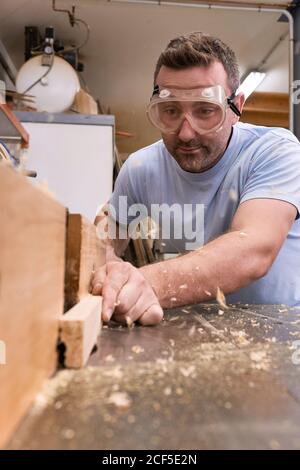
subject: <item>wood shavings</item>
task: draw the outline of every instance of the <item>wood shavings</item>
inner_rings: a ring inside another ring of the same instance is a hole
[[[219,304],[222,308],[223,309],[228,309],[228,305],[227,307],[226,302],[225,296],[221,289],[218,286],[217,289],[216,299]]]
[[[261,362],[262,360],[266,358],[266,351],[252,351],[250,354],[250,359],[255,362]]]
[[[116,407],[125,409],[130,407],[132,402],[129,396],[126,392],[115,392],[111,394],[107,402],[116,406]]]
[[[120,366],[119,365],[115,367],[107,370],[103,370],[102,372],[104,376],[111,377],[115,379],[119,379],[123,378],[123,373]]]
[[[63,392],[68,386],[75,374],[75,370],[63,370],[56,374],[54,378],[45,382],[40,392],[36,397],[31,410],[31,415],[40,415],[44,411],[47,406],[52,405],[55,401],[56,397],[59,392]]]
[[[188,337],[189,335],[190,337],[194,335],[196,328],[196,327],[194,324],[190,329],[188,333]]]
[[[230,334],[235,338],[237,342],[240,346],[244,346],[249,344],[249,340],[247,338],[247,334],[242,330],[237,331],[233,330],[230,330]]]
[[[142,347],[138,345],[133,345],[135,346],[132,346],[131,350],[136,354],[140,354],[140,353],[144,352],[144,348],[142,348]]]
[[[185,313],[189,313],[189,310],[185,309],[181,309],[182,312]]]
[[[240,233],[239,231],[239,236],[243,238],[243,237],[247,237],[248,235],[248,234],[242,231]]]
[[[127,418],[128,423],[130,424],[134,424],[136,421],[136,419],[134,415],[129,415]]]
[[[125,316],[126,323],[128,328],[131,329],[134,327],[134,323],[130,317],[129,316]]]
[[[72,429],[63,429],[61,433],[63,439],[70,440],[74,438],[75,436],[75,431]]]
[[[170,387],[166,387],[163,392],[165,394],[163,395],[170,396],[172,393],[172,389]]]
[[[274,450],[279,450],[281,447],[280,443],[277,440],[273,439],[271,439],[269,444],[271,449]]]
[[[212,296],[212,293],[207,290],[204,290],[204,293],[210,297]]]
[[[115,361],[115,358],[110,354],[106,356],[104,360],[107,362],[111,362],[110,363]]]
[[[179,289],[187,289],[188,288],[187,284],[183,284],[179,286]]]
[[[228,340],[227,339],[223,333],[223,332],[214,327],[214,326],[203,317],[199,314],[195,315],[194,316],[194,317],[202,326],[206,331],[213,335],[217,336],[224,341]]]
[[[188,377],[193,376],[193,373],[194,375],[196,369],[194,365],[192,365],[184,368],[182,367],[179,369],[181,373],[184,377]]]
[[[177,298],[175,297],[171,297],[170,301],[172,302],[176,302],[177,300]]]
[[[169,321],[175,321],[179,319],[179,316],[176,316],[171,318],[170,317]]]
[[[173,339],[169,339],[170,344],[173,348],[175,345],[175,341]]]
[[[230,189],[229,192],[229,197],[232,201],[237,202],[238,200],[238,195],[236,191],[232,189]]]
[[[218,315],[220,316],[224,315],[224,311],[220,309],[218,311]]]
[[[57,401],[54,403],[54,407],[56,410],[60,410],[62,408],[63,404],[61,401]]]

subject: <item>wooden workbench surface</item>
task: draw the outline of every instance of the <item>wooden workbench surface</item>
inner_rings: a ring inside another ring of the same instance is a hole
[[[156,327],[137,327],[129,329],[112,324],[102,330],[98,349],[90,358],[88,367],[82,370],[62,370],[46,383],[29,414],[8,446],[9,449],[191,449],[300,448],[300,363],[300,315],[300,309],[288,309],[282,306],[255,306],[233,307],[223,313],[219,311],[219,306],[201,304],[192,308],[176,309],[166,312],[164,323]],[[298,353],[293,348],[299,340]]]

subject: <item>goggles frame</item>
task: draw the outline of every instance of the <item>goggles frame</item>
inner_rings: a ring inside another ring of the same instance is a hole
[[[162,126],[161,126],[156,122],[151,113],[151,109],[155,104],[166,102],[202,101],[218,105],[223,111],[223,117],[217,125],[208,130],[197,128],[193,122],[193,118],[188,114],[184,113],[184,116],[196,132],[200,134],[207,134],[219,130],[223,125],[226,115],[226,111],[228,107],[240,118],[241,114],[234,102],[236,96],[236,92],[234,92],[227,98],[225,92],[221,85],[216,85],[209,87],[185,90],[169,88],[163,88],[160,90],[158,85],[155,85],[150,101],[147,107],[147,115],[151,123],[161,131],[165,133],[176,133],[182,124],[182,120],[176,129],[168,131]]]

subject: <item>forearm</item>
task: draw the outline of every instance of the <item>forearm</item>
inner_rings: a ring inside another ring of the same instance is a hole
[[[177,258],[140,268],[145,278],[149,281],[157,295],[162,307],[167,308],[195,303],[215,298],[218,286],[226,294],[231,293],[247,285],[265,274],[272,262],[270,254],[266,248],[256,240],[254,234],[234,231],[221,236],[200,249]]]

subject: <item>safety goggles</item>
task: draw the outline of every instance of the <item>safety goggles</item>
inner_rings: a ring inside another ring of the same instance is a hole
[[[230,108],[238,117],[242,115],[234,103],[235,92],[230,97],[226,97],[225,91],[221,85],[211,86],[213,87],[181,90],[183,89],[161,88],[155,86],[150,102],[147,108],[147,114],[152,124],[164,133],[176,133],[180,128],[185,118],[194,130],[199,134],[205,134],[220,130],[225,120],[227,108]]]

